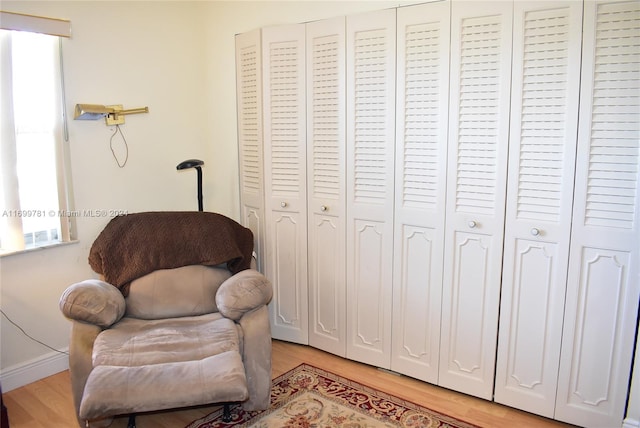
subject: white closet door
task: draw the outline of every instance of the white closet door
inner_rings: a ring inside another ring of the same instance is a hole
[[[393,238],[395,100],[395,8],[372,13],[347,17],[347,210],[347,357],[381,367],[390,367],[392,286]]]
[[[572,237],[556,411],[556,418],[583,426],[620,426],[624,415],[637,322],[638,304],[640,292],[640,166],[640,16],[640,2],[603,2],[585,1],[582,81]]]
[[[509,2],[454,1],[452,5],[451,58],[451,86],[447,192],[442,320],[439,373],[439,385],[487,399],[492,397],[493,387],[502,260],[509,124],[512,18],[513,3]]]
[[[445,204],[449,79],[450,2],[439,2],[397,9],[397,53],[395,222],[392,348],[391,369],[433,383],[437,383],[439,351]]]
[[[345,272],[346,268],[345,253],[346,240],[345,233],[345,123],[346,119],[345,70],[345,17],[308,23],[306,30],[307,74],[307,120],[308,222],[309,256],[308,260],[309,278],[309,314],[310,318],[309,345],[343,356],[346,356],[346,299]]]
[[[495,393],[495,401],[553,418],[559,361],[570,237],[579,95],[582,18],[582,3],[574,1],[537,2],[515,2],[510,145],[504,257]]]
[[[266,240],[267,253],[266,276],[272,281],[274,288],[274,297],[270,305],[273,338],[308,344],[307,240],[306,168],[305,33],[304,24],[263,28],[262,33],[263,39],[264,129]]]
[[[247,33],[236,35],[236,67],[237,107],[239,158],[241,217],[242,224],[253,232],[254,238],[254,250],[257,256],[257,269],[264,273],[264,229],[265,225],[264,212],[263,151],[262,128],[262,76],[261,53],[261,33],[258,29]]]

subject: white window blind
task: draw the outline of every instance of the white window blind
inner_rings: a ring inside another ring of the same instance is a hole
[[[68,186],[64,165],[64,129],[62,71],[60,59],[60,35],[69,37],[70,27],[69,22],[1,12],[0,49],[1,62],[0,77],[1,118],[0,173],[0,254],[71,240],[69,208],[68,203]],[[53,27],[45,24],[50,21],[54,22]]]
[[[4,30],[26,31],[27,32],[47,34],[52,36],[71,37],[71,22],[68,20],[51,18],[24,14],[4,11],[0,11],[0,28]]]

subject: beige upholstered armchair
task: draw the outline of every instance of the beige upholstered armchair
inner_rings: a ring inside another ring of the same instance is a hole
[[[267,305],[272,295],[272,286],[262,274],[251,268],[252,233],[228,218],[211,213],[183,212],[134,214],[113,219],[94,243],[89,258],[91,266],[101,275],[101,279],[91,279],[69,286],[60,299],[60,307],[65,316],[72,320],[69,363],[73,395],[80,426],[108,426],[114,416],[213,403],[225,403],[225,414],[229,411],[228,403],[241,402],[245,410],[266,409],[269,405],[271,378],[271,341]],[[109,266],[110,255],[129,264],[146,266],[132,274],[121,275],[128,267]],[[211,246],[224,245],[231,249],[210,251]],[[135,416],[130,418],[130,426],[135,426]],[[173,239],[167,239],[166,234],[174,234]],[[193,240],[189,245],[183,240]]]

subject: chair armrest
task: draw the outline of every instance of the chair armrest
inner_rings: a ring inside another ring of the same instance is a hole
[[[273,291],[270,281],[258,271],[252,269],[248,269],[237,273],[222,283],[219,288],[216,294],[216,304],[220,313],[226,317],[236,321],[241,318],[244,314],[256,308],[267,304],[271,299]]]
[[[69,286],[63,293],[60,299],[59,304],[60,309],[67,318],[78,321],[93,324],[105,328],[110,326],[122,318],[125,312],[126,306],[125,300],[123,294],[114,286],[101,280],[90,279]]]

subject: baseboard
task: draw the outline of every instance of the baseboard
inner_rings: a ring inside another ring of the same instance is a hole
[[[636,420],[629,418],[628,418],[623,421],[622,428],[640,428],[640,420]]]
[[[23,386],[68,369],[68,355],[57,352],[52,352],[41,357],[16,365],[5,368],[0,373],[0,381],[3,393]],[[68,348],[60,351],[62,352],[68,352]]]

